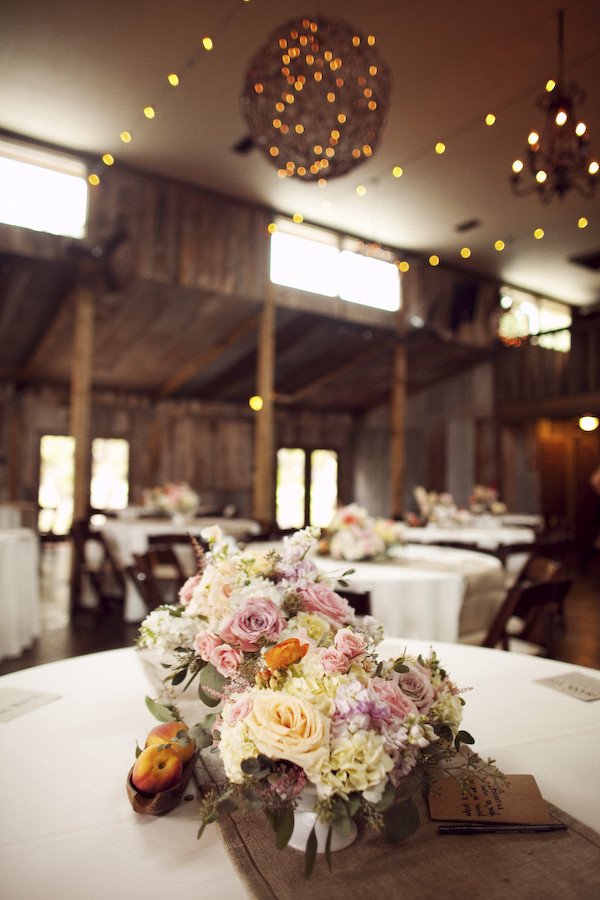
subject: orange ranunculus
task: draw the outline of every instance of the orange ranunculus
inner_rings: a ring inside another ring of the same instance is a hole
[[[271,670],[283,669],[301,660],[305,655],[309,648],[309,644],[303,644],[296,638],[290,638],[280,643],[273,647],[265,653],[264,657],[267,664]]]

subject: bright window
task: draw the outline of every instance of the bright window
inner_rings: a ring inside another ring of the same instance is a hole
[[[88,191],[86,166],[80,160],[6,141],[0,141],[0,221],[7,224],[74,238],[82,238],[85,234],[87,215]]]
[[[271,253],[270,276],[273,283],[332,297],[338,296],[344,300],[388,311],[398,310],[400,306],[400,281],[397,266],[388,260],[347,248],[360,245],[357,241],[340,237],[325,230],[303,225],[294,225],[286,220],[280,220],[276,231],[271,236]],[[382,252],[382,258],[390,255]]]
[[[127,508],[128,503],[129,485],[128,481],[129,459],[129,442],[123,439],[111,439],[95,438],[92,444],[91,506],[97,509],[105,509],[114,510]]]
[[[40,478],[38,496],[40,510],[38,523],[40,531],[44,533],[67,534],[72,524],[73,512],[75,439],[71,436],[43,435],[40,442]],[[119,509],[127,506],[129,489],[128,481],[129,447],[127,440],[95,438],[92,443],[91,506],[100,509]]]
[[[569,352],[571,344],[570,328],[572,320],[571,312],[568,306],[545,298],[540,298],[517,289],[504,286],[501,290],[500,305],[504,311],[500,316],[498,332],[504,343],[518,345],[523,338],[529,338],[530,343],[560,352]]]
[[[326,527],[336,510],[338,495],[338,464],[337,455],[334,451],[321,449],[307,451],[301,448],[280,448],[277,455],[276,514],[277,525],[282,529],[301,528],[308,524],[320,527]]]

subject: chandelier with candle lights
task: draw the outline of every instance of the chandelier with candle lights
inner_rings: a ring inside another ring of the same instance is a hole
[[[323,182],[348,172],[368,159],[375,153],[383,132],[388,108],[391,84],[391,74],[374,49],[375,39],[373,35],[364,36],[345,21],[326,19],[320,16],[305,16],[287,22],[276,29],[251,60],[240,100],[253,142],[277,168],[280,177],[297,177],[302,180]]]
[[[527,161],[517,159],[512,163],[513,174],[511,180],[514,192],[520,196],[536,192],[546,204],[556,195],[562,199],[572,188],[588,198],[594,195],[599,164],[591,156],[586,124],[576,114],[575,107],[585,99],[585,93],[575,82],[565,83],[563,65],[563,34],[564,22],[563,11],[558,12],[558,68],[556,80],[552,79],[547,82],[545,93],[537,99],[538,105],[547,115],[542,131],[532,130],[528,136]],[[525,183],[526,169],[533,180]]]

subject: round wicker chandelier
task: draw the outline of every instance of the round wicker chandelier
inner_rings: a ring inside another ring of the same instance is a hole
[[[305,181],[324,181],[345,174],[375,154],[383,131],[389,103],[391,76],[389,70],[376,53],[374,35],[363,36],[347,22],[315,16],[304,16],[290,20],[277,28],[252,59],[246,77],[240,102],[254,143],[278,169],[280,177],[298,177]]]

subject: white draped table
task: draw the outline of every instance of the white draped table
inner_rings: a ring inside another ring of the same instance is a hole
[[[506,591],[503,571],[500,561],[492,556],[461,549],[407,545],[395,549],[393,559],[383,562],[346,562],[324,557],[315,557],[315,562],[320,569],[330,575],[339,575],[346,570],[353,569],[354,573],[347,578],[350,590],[370,592],[371,613],[384,627],[387,636],[403,635],[413,638],[455,642],[460,634],[486,629],[505,596]]]
[[[0,528],[0,659],[18,657],[40,634],[39,550],[37,534],[32,530],[27,528]]]
[[[129,648],[80,657],[13,673],[0,679],[0,693],[7,687],[58,694],[60,698],[0,725],[0,767],[2,786],[2,815],[0,819],[1,896],[6,900],[79,900],[84,896],[90,900],[146,900],[150,897],[205,897],[211,900],[237,900],[251,896],[227,855],[217,824],[208,827],[199,843],[196,839],[198,825],[196,803],[187,801],[162,818],[134,814],[125,793],[126,775],[134,760],[135,742],[141,743],[154,723],[144,704],[144,696],[152,690],[134,650]],[[463,726],[476,737],[475,750],[494,757],[505,773],[533,773],[545,798],[596,830],[600,830],[600,764],[600,701],[585,703],[535,683],[535,679],[576,669],[563,663],[473,647],[438,644],[435,648],[454,681],[467,689]],[[410,653],[428,652],[429,642],[394,640],[385,642],[385,655],[398,656],[406,647]],[[588,675],[600,677],[600,672],[581,669]],[[389,852],[402,853],[402,845]],[[369,883],[365,872],[365,897]]]
[[[493,551],[504,545],[523,543],[534,543],[536,538],[535,529],[528,527],[503,525],[491,520],[488,524],[470,525],[443,526],[434,524],[429,524],[424,527],[415,527],[407,528],[406,539],[409,543],[433,543],[450,541],[467,545],[475,545],[483,549]]]
[[[223,533],[236,540],[242,540],[250,535],[259,533],[260,527],[256,521],[249,519],[206,516],[192,518],[181,522],[160,518],[116,519],[108,519],[94,527],[104,533],[112,548],[118,561],[124,568],[133,562],[133,554],[144,553],[148,548],[148,540],[150,536],[160,534],[175,534],[188,533],[198,537],[205,528],[216,526],[220,527]],[[135,586],[130,580],[126,578],[125,620],[129,622],[140,621],[146,616],[147,610]]]

